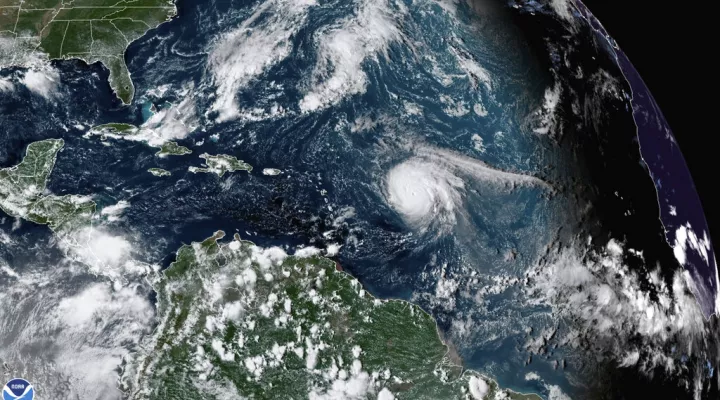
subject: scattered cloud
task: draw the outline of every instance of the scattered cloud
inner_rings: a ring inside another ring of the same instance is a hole
[[[101,210],[101,215],[105,216],[109,222],[113,222],[119,220],[124,210],[130,206],[129,202],[122,200],[114,205],[110,205],[105,207]]]
[[[235,119],[240,115],[240,109],[236,97],[239,91],[254,79],[260,76],[271,67],[286,58],[292,50],[291,38],[305,23],[308,9],[316,3],[312,0],[267,0],[256,7],[253,13],[236,29],[221,36],[211,49],[208,61],[208,67],[212,74],[217,91],[211,110],[218,113],[216,120],[220,122]]]
[[[134,350],[143,336],[151,331],[154,311],[142,287],[133,285],[126,286],[97,281],[94,277],[84,274],[81,267],[66,262],[51,265],[23,265],[18,271],[14,280],[0,292],[0,322],[3,326],[0,336],[3,345],[0,349],[0,357],[11,369],[11,373],[22,374],[41,387],[48,398],[98,398],[117,400],[124,398],[118,387],[119,370],[123,362]],[[31,318],[18,318],[18,316],[31,316]]]
[[[556,316],[567,319],[578,325],[559,340],[563,344],[578,347],[581,341],[588,341],[604,347],[607,353],[613,356],[619,365],[637,365],[640,370],[650,373],[656,366],[672,372],[677,361],[669,349],[669,344],[675,345],[681,353],[689,355],[702,350],[698,343],[709,335],[702,310],[692,292],[694,284],[688,272],[681,269],[675,272],[670,281],[666,281],[658,266],[646,273],[632,271],[624,262],[624,256],[638,257],[637,252],[626,250],[620,241],[610,240],[602,251],[570,249],[560,251],[549,264],[539,266],[528,274],[530,281],[527,297],[532,304],[543,304],[552,307]]]
[[[318,39],[318,59],[311,78],[311,88],[300,102],[300,109],[304,112],[317,111],[338,103],[348,96],[365,92],[367,84],[367,76],[362,67],[363,62],[380,54],[386,57],[390,44],[405,39],[396,19],[404,13],[404,8],[390,6],[389,0],[363,0],[359,8],[357,14],[344,20],[339,26],[322,32]]]

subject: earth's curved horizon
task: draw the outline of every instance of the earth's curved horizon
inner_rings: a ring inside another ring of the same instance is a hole
[[[0,325],[0,355],[5,380],[26,378],[39,397],[93,399],[215,398],[402,399],[474,399],[717,398],[720,389],[719,278],[709,228],[685,160],[660,109],[626,55],[581,0],[400,0],[114,1],[0,0]]]

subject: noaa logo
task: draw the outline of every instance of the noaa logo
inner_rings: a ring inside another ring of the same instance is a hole
[[[34,396],[34,390],[31,384],[27,380],[19,378],[15,378],[6,383],[3,389],[2,394],[2,400],[33,400]]]

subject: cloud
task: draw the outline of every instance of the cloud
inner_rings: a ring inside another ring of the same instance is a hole
[[[548,392],[548,400],[571,400],[571,398],[563,392],[559,386],[555,385],[547,385]]]
[[[535,116],[537,125],[532,131],[538,134],[545,134],[558,135],[561,128],[558,121],[557,108],[560,102],[562,92],[562,88],[558,82],[551,88],[546,88],[544,95],[543,104],[535,113]]]
[[[5,77],[0,77],[0,93],[7,93],[11,92],[15,90],[15,87],[13,83],[9,78]]]
[[[286,58],[292,50],[291,38],[305,23],[308,9],[316,3],[312,0],[267,0],[256,7],[252,15],[248,18],[236,29],[225,34],[214,44],[208,59],[208,68],[211,72],[217,89],[215,100],[210,109],[218,113],[217,121],[221,122],[238,118],[240,112],[236,97],[239,91],[254,79],[262,75],[266,70]]]
[[[458,215],[464,214],[464,200],[465,186],[467,179],[510,189],[520,186],[534,186],[552,190],[551,186],[540,179],[527,175],[503,171],[493,168],[478,160],[446,150],[427,146],[416,146],[409,148],[415,155],[390,169],[384,179],[384,193],[388,204],[400,214],[408,225],[421,231],[425,231],[432,227],[440,233],[446,232],[456,224]]]
[[[469,389],[470,393],[474,399],[481,400],[485,398],[488,393],[490,389],[489,385],[481,378],[474,376],[472,376],[469,381]]]
[[[60,233],[60,247],[70,259],[85,264],[92,273],[103,275],[112,279],[142,275],[148,272],[151,267],[133,258],[134,248],[124,236],[114,234],[105,228],[93,226],[86,226],[76,230]]]
[[[20,81],[32,92],[49,100],[55,98],[59,94],[58,89],[60,81],[59,73],[55,69],[49,68],[45,68],[41,69],[28,69]]]
[[[580,341],[590,342],[603,347],[619,365],[637,365],[640,370],[649,373],[657,367],[672,371],[677,361],[669,349],[671,344],[675,345],[680,353],[691,355],[702,350],[703,345],[697,345],[711,336],[696,298],[692,294],[693,281],[685,270],[677,270],[670,280],[666,281],[658,268],[642,273],[631,270],[623,261],[625,256],[634,256],[637,252],[625,250],[621,243],[611,239],[602,251],[571,249],[562,250],[548,264],[539,266],[528,274],[530,281],[527,294],[532,304],[542,304],[551,306],[556,316],[572,321],[574,329],[559,339],[561,343],[574,346],[580,345]]]
[[[673,232],[667,234],[674,234],[671,245],[673,249],[673,253],[678,262],[690,271],[697,284],[692,287],[694,294],[708,313],[720,311],[720,293],[711,293],[710,288],[697,271],[704,269],[710,270],[715,273],[714,280],[718,291],[720,291],[720,277],[718,274],[714,255],[712,251],[712,246],[706,230],[700,234],[694,230],[689,222],[680,226]],[[689,260],[698,260],[695,256],[699,257],[705,265],[695,265]]]
[[[187,96],[176,105],[159,110],[148,119],[140,128],[136,135],[132,135],[127,139],[145,141],[151,146],[160,146],[169,141],[183,139],[197,128],[196,104],[192,96]],[[185,93],[192,88],[185,88]]]
[[[551,6],[558,16],[567,21],[572,22],[573,20],[572,15],[570,9],[570,4],[568,0],[551,0]]]
[[[318,40],[318,59],[312,75],[312,86],[299,105],[303,112],[317,111],[337,103],[348,96],[365,92],[367,84],[367,76],[362,68],[362,63],[368,58],[375,58],[379,53],[386,57],[390,44],[404,38],[395,18],[404,13],[404,9],[390,6],[388,0],[364,0],[361,4],[356,15],[347,19],[337,27],[323,32]]]
[[[76,275],[82,269],[66,264],[36,266],[24,265],[18,278],[0,292],[0,322],[3,326],[0,336],[3,345],[0,349],[0,358],[14,369],[10,372],[21,374],[42,388],[46,398],[99,398],[112,400],[125,398],[118,389],[119,369],[143,336],[151,331],[154,311],[142,288],[135,286],[121,286],[98,282],[88,275]]]
[[[119,220],[124,210],[130,206],[129,202],[123,200],[118,202],[117,204],[104,207],[101,211],[101,215],[105,216],[111,222]]]
[[[188,85],[178,94],[185,97],[179,103],[166,106],[157,111],[137,129],[134,128],[128,132],[118,133],[111,131],[102,125],[100,128],[94,128],[86,133],[86,137],[93,135],[101,135],[115,139],[138,141],[145,142],[150,146],[159,147],[170,141],[184,139],[198,127],[198,120],[196,112],[196,106],[194,98],[191,93],[192,89],[192,85]]]
[[[709,253],[711,249],[710,241],[708,237],[707,232],[703,232],[702,236],[698,235],[693,229],[689,222],[681,226],[675,230],[675,240],[673,247],[674,255],[680,264],[685,265],[687,261],[687,254],[688,250],[696,251],[705,262],[707,266],[711,266]]]
[[[492,88],[492,80],[488,71],[477,62],[471,54],[459,48],[454,47],[450,47],[450,49],[455,56],[459,66],[465,73],[470,82],[472,87],[476,90],[481,83],[489,92]]]
[[[456,220],[455,213],[462,205],[462,192],[465,188],[462,180],[454,174],[452,170],[419,158],[412,158],[392,168],[385,177],[386,193],[387,201],[403,218],[410,226],[424,231],[432,225],[438,226],[443,229],[453,226]]]

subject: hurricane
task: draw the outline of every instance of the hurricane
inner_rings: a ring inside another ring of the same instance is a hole
[[[433,164],[429,161],[421,158],[412,158],[393,167],[388,173],[385,179],[386,185],[387,200],[393,208],[399,212],[410,226],[423,232],[431,228],[443,232],[452,228],[456,221],[456,214],[462,210],[464,184],[462,179],[453,174],[452,170]]]
[[[513,400],[635,398],[717,399],[720,386],[719,282],[712,242],[692,181],[670,129],[639,76],[620,49],[580,0],[236,0],[30,1],[0,0],[0,344],[1,376],[27,379],[42,399],[164,400],[191,399]]]
[[[478,186],[494,191],[507,192],[519,187],[536,187],[552,192],[552,186],[541,179],[528,175],[503,171],[491,167],[482,161],[449,151],[422,144],[405,145],[414,155],[391,168],[384,178],[384,191],[386,200],[402,217],[409,226],[421,233],[431,231],[437,236],[449,233],[460,219],[468,217],[465,201],[468,188]]]

